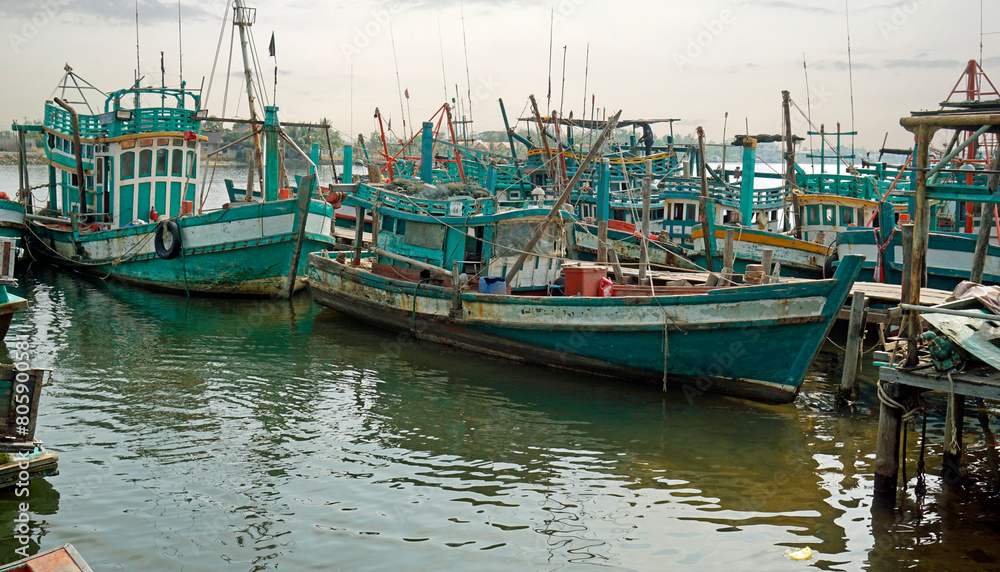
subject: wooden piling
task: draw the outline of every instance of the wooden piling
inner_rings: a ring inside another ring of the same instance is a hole
[[[851,309],[848,330],[848,336],[845,351],[845,358],[840,389],[838,395],[838,401],[845,403],[855,396],[857,387],[856,376],[861,350],[861,343],[865,326],[864,312],[866,304],[865,292],[855,291],[852,295]]]
[[[920,277],[913,272],[913,267],[916,262],[913,255],[914,233],[914,225],[910,223],[901,225],[901,240],[903,256],[903,269],[901,285],[901,301],[908,304],[918,304],[920,291]],[[907,348],[906,363],[907,367],[913,367],[918,363],[919,359],[918,355],[920,330],[919,325],[919,315],[914,312],[907,311],[906,318],[906,330],[900,334],[907,338]]]
[[[735,257],[735,243],[734,245],[735,235],[734,230],[730,228],[725,231],[723,258],[723,269],[722,273],[724,277],[729,280],[733,280]]]
[[[890,405],[883,401],[880,405],[878,432],[877,438],[874,483],[874,496],[875,504],[885,507],[895,507],[899,467],[899,457],[903,410]],[[906,386],[879,381],[887,397],[897,403],[906,404],[915,390]]]
[[[352,262],[352,266],[356,268],[360,266],[363,238],[365,209],[359,205],[355,207],[356,223],[354,242],[354,250]]]
[[[639,271],[638,279],[640,284],[644,284],[648,270],[649,262],[648,248],[649,234],[649,223],[651,196],[652,172],[652,163],[650,159],[645,159],[645,174],[642,185],[642,198],[641,229]]]
[[[994,205],[985,202],[982,206],[982,213],[979,230],[970,276],[970,281],[981,284],[985,264],[985,260],[994,221]],[[1000,147],[998,147],[993,158],[990,175],[987,183],[991,194],[996,194],[1000,183]]]
[[[964,406],[965,396],[951,392],[948,397],[945,424],[942,469],[942,480],[946,486],[955,486],[961,483],[961,462],[963,447]]]
[[[763,284],[771,283],[771,270],[773,255],[773,249],[763,249],[762,254],[762,264],[765,275],[764,274]]]
[[[608,231],[608,223],[605,219],[598,222],[598,241],[597,262],[603,264],[608,263],[608,247],[607,243]]]
[[[608,253],[610,256],[614,274],[615,276],[615,283],[620,284],[624,284],[624,278],[621,266],[618,257],[617,251],[613,249],[609,249]]]
[[[706,266],[709,272],[714,272],[713,249],[715,237],[709,234],[715,231],[709,217],[714,215],[714,209],[710,209],[708,203],[711,200],[708,193],[705,153],[705,136],[703,127],[699,126],[697,129],[699,150],[699,168],[701,187],[701,210],[703,237],[706,260]]]

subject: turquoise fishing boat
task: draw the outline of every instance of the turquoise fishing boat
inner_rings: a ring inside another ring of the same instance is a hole
[[[14,277],[14,270],[16,259],[16,239],[11,237],[0,237],[0,341],[4,338],[9,330],[14,314],[18,311],[26,309],[28,305],[26,300],[9,292],[7,286],[17,286],[17,281]]]
[[[575,219],[567,211],[534,205],[506,209],[494,198],[452,197],[448,200],[420,199],[361,183],[344,203],[373,213],[377,223],[370,256],[358,246],[354,252],[311,253],[309,286],[314,299],[324,306],[387,329],[405,331],[420,339],[514,360],[547,365],[589,374],[665,383],[691,396],[708,391],[773,402],[793,400],[857,274],[861,258],[844,258],[835,277],[826,280],[719,287],[704,286],[705,274],[649,274],[649,284],[598,282],[607,269],[565,260],[566,236]]]
[[[46,103],[44,121],[45,149],[49,170],[48,203],[46,210],[26,216],[31,254],[75,270],[151,288],[190,293],[285,297],[304,287],[308,253],[333,247],[332,231],[333,207],[317,194],[315,176],[303,177],[298,197],[281,196],[282,179],[279,173],[279,140],[298,151],[315,169],[315,165],[281,129],[276,106],[266,106],[262,122],[251,107],[256,167],[260,167],[260,198],[229,203],[216,210],[202,209],[205,178],[198,182],[201,146],[207,139],[200,131],[207,114],[199,92],[178,88],[134,86],[107,94],[98,113],[81,113],[60,97]],[[234,9],[234,23],[246,34],[254,15],[237,0]],[[246,73],[248,93],[253,91],[249,68]]]

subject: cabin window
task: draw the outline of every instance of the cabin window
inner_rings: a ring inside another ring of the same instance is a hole
[[[650,220],[662,220],[664,213],[664,209],[655,209],[650,212]]]
[[[696,205],[692,204],[688,204],[686,210],[687,211],[686,218],[688,220],[693,220],[697,219],[696,209]]]
[[[121,180],[132,179],[134,176],[134,168],[135,152],[127,152],[122,154],[121,159]]]
[[[153,145],[153,140],[154,139],[150,138],[139,139],[139,145],[142,147],[149,147]]]
[[[397,219],[395,233],[396,234],[401,236],[405,234],[406,230],[406,219]]]
[[[167,138],[158,138],[157,141],[157,146],[167,146],[169,143],[169,139]]]
[[[859,225],[864,224],[867,218],[865,214],[865,212],[863,208],[858,208],[857,211],[857,220]]]
[[[103,158],[98,158],[96,167],[95,171],[97,184],[102,185],[104,181],[103,174],[104,176],[105,162],[106,160]]]
[[[86,145],[84,148],[86,155],[87,158],[93,158],[93,153],[94,149],[93,145]]]
[[[824,225],[836,225],[836,207],[834,206],[824,205]]]
[[[57,140],[54,134],[50,133],[47,140],[48,142],[48,146],[51,150],[56,148],[56,142]]]
[[[538,230],[538,220],[528,222],[501,222],[496,225],[496,232],[494,241],[497,257],[504,257],[517,256],[526,249],[531,239]],[[531,253],[536,254],[558,256],[557,248],[560,238],[560,230],[555,224],[548,224]]]
[[[197,141],[192,140],[187,142],[187,147],[192,149],[195,148],[196,142]]]
[[[443,250],[447,228],[442,225],[415,221],[411,221],[404,236],[404,243],[410,245],[436,250]]]
[[[769,220],[775,223],[778,219],[778,211],[776,210],[773,210],[769,211]]]
[[[156,176],[166,176],[167,172],[168,152],[165,148],[157,150],[156,163]]]
[[[86,176],[86,180],[87,188],[92,189],[94,189],[94,177],[92,176]]]
[[[172,164],[171,175],[175,177],[181,177],[183,170],[183,151],[178,149],[172,151]]]
[[[806,218],[807,224],[812,225],[819,225],[819,205],[810,205],[805,208],[807,214]]]
[[[182,146],[183,146],[183,139],[178,138],[174,138],[172,141],[173,146],[177,147]]]
[[[147,177],[151,174],[152,158],[152,151],[148,150],[144,150],[140,152],[139,165],[139,171],[138,175],[141,177]]]
[[[394,228],[394,223],[395,219],[393,217],[385,216],[382,219],[382,231],[393,232]]]
[[[674,214],[671,220],[684,220],[685,218],[684,214],[685,206],[682,202],[677,204],[673,205]]]
[[[847,207],[841,207],[840,209],[841,219],[840,223],[843,227],[854,223],[854,209]]]
[[[187,170],[187,177],[192,178],[196,176],[196,168],[197,164],[195,158],[194,152],[189,151],[187,154],[188,167]]]
[[[611,214],[613,220],[624,221],[625,219],[625,211],[618,209],[612,209]]]

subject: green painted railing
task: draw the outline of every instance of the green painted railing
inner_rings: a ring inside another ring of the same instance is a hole
[[[178,132],[191,131],[196,133],[200,131],[200,121],[192,118],[193,114],[192,110],[171,108],[142,108],[144,109],[118,112],[129,119],[117,119],[113,112],[102,116],[109,122],[102,124],[100,115],[88,115],[78,114],[81,137],[87,139],[98,137],[112,137],[149,132]],[[71,115],[65,110],[47,101],[45,112],[45,126],[69,136],[73,135]]]

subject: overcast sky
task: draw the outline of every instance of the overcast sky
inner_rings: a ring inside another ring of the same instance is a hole
[[[316,121],[325,116],[345,135],[374,131],[373,111],[378,106],[400,136],[405,113],[418,125],[458,91],[464,100],[471,90],[476,131],[503,128],[497,99],[502,97],[510,116],[526,115],[529,94],[535,94],[541,106],[591,116],[591,95],[599,111],[624,109],[623,118],[682,118],[675,132],[687,133],[704,124],[709,139],[722,140],[725,112],[729,112],[727,132],[776,133],[780,129],[781,90],[787,89],[803,111],[809,102],[814,123],[858,129],[857,145],[877,150],[888,131],[888,146],[908,147],[912,140],[897,121],[912,110],[933,108],[948,95],[968,60],[980,58],[980,0],[736,0],[670,1],[377,0],[251,0],[248,5],[257,9],[253,32],[270,98],[275,60],[268,57],[267,45],[274,32],[278,70],[277,101],[284,121]],[[39,118],[67,63],[81,76],[107,92],[130,86],[136,66],[136,0],[0,0],[1,58],[0,122]],[[146,84],[160,82],[160,51],[166,54],[167,84],[176,84],[179,77],[177,0],[138,0],[139,67]],[[208,86],[228,0],[181,0],[184,78],[191,87]],[[1000,25],[1000,5],[994,0],[984,6],[983,67],[1000,82]],[[221,116],[231,26],[227,25],[207,108]],[[238,41],[235,48],[226,116],[246,115]],[[553,10],[552,101],[547,103],[551,15]],[[853,121],[848,56],[848,8],[853,79]],[[805,120],[793,109],[795,133],[805,135]],[[808,66],[809,98],[802,59]],[[565,89],[561,79],[565,46]],[[411,97],[400,102],[403,88]]]

